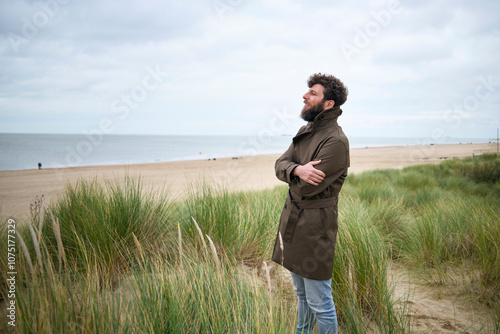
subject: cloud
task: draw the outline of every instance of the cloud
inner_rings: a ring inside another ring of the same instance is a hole
[[[308,76],[315,72],[331,73],[342,79],[351,91],[341,120],[350,133],[379,135],[382,127],[385,135],[404,133],[404,126],[422,137],[440,124],[455,134],[440,114],[474,95],[481,80],[492,76],[500,78],[497,55],[500,51],[500,3],[488,0],[472,3],[462,0],[450,4],[445,0],[410,2],[393,0],[357,1],[346,3],[334,3],[325,0],[306,4],[299,0],[227,1],[222,13],[211,0],[194,4],[180,1],[141,1],[128,0],[119,2],[44,0],[40,1],[5,1],[0,4],[0,118],[0,131],[40,132],[31,120],[43,121],[43,132],[81,132],[107,118],[114,119],[113,103],[142,83],[148,67],[160,66],[169,73],[165,80],[132,109],[127,119],[116,121],[115,133],[158,133],[251,134],[266,126],[274,110],[285,108],[298,115]],[[460,125],[460,131],[477,137],[494,124],[500,102],[499,86],[493,85],[488,97],[480,100],[473,110],[465,110],[473,117]],[[349,59],[341,49],[347,43],[359,49]],[[293,120],[284,132],[294,133],[301,120]],[[355,41],[369,31],[367,45],[362,47]]]

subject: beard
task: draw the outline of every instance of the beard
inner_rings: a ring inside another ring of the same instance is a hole
[[[308,122],[309,122],[313,121],[318,114],[322,112],[324,107],[325,101],[323,101],[307,109],[303,109],[301,113],[301,118]]]

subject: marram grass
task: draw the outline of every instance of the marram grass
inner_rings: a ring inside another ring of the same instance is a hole
[[[129,265],[116,276],[113,284],[102,285],[101,280],[103,267],[96,263],[86,262],[88,267],[82,269],[79,262],[69,262],[59,273],[45,244],[46,238],[41,238],[38,245],[40,251],[35,252],[36,260],[43,262],[43,266],[37,266],[35,274],[25,270],[19,275],[18,285],[24,287],[15,295],[18,307],[16,331],[20,333],[215,333],[286,333],[292,331],[292,323],[286,320],[292,316],[292,307],[288,299],[280,298],[280,290],[270,291],[259,276],[241,274],[241,267],[218,256],[216,247],[200,228],[200,238],[207,239],[206,245],[201,252],[188,243],[180,252],[184,261],[174,263],[160,251],[143,254],[144,246],[132,232],[134,247],[122,248],[122,257],[129,260]],[[33,240],[40,239],[35,230]],[[18,267],[23,268],[23,260]]]
[[[333,293],[338,315],[344,331],[348,333],[366,333],[375,326],[378,333],[405,333],[409,325],[403,316],[403,311],[392,298],[392,288],[389,283],[388,276],[389,259],[384,238],[373,223],[366,205],[362,202],[349,197],[344,197],[339,208],[339,219],[341,223],[338,234],[333,274]]]
[[[422,165],[409,167],[399,170],[366,172],[360,175],[349,175],[343,190],[352,197],[363,202],[358,207],[368,213],[364,220],[372,223],[386,240],[390,256],[410,268],[430,272],[444,272],[451,267],[467,267],[465,275],[471,275],[472,286],[466,288],[475,298],[489,307],[492,312],[496,328],[500,328],[500,229],[500,183],[497,176],[500,171],[500,155],[485,154],[465,159],[453,159],[437,165]],[[479,281],[474,277],[479,270]]]
[[[265,286],[255,277],[243,280],[236,267],[224,262],[217,264],[208,258],[203,258],[196,252],[190,255],[182,267],[174,267],[159,256],[152,256],[122,276],[113,286],[102,288],[98,278],[99,267],[89,268],[85,274],[78,271],[68,270],[62,275],[52,275],[50,280],[45,274],[32,277],[23,276],[19,283],[29,283],[17,297],[18,303],[17,332],[22,333],[236,333],[287,333],[292,331],[292,324],[285,320],[291,317],[292,304],[275,294],[271,295]]]
[[[96,179],[89,181],[81,179],[75,186],[68,186],[66,192],[60,200],[48,208],[49,214],[44,216],[48,223],[45,223],[43,232],[50,246],[55,249],[60,242],[64,245],[65,255],[68,262],[78,268],[87,269],[96,265],[101,268],[100,272],[106,277],[110,277],[123,270],[127,264],[127,258],[123,256],[123,252],[135,248],[134,236],[141,242],[154,248],[157,243],[167,244],[172,241],[168,237],[174,229],[172,222],[175,212],[175,205],[169,201],[168,194],[162,189],[156,189],[162,196],[163,200],[157,200],[158,194],[152,191],[145,191],[138,181],[126,176],[124,182],[108,182],[103,186]],[[53,222],[55,218],[59,228],[61,240],[57,240],[51,228]]]
[[[274,241],[276,227],[286,195],[284,186],[268,190],[230,193],[222,187],[216,187],[205,181],[191,184],[186,200],[182,200],[181,225],[184,235],[199,247],[201,247],[200,240],[194,233],[195,227],[192,222],[194,218],[204,232],[211,237],[214,242],[228,258],[237,262],[241,261],[255,264],[260,263],[269,253],[269,245]]]

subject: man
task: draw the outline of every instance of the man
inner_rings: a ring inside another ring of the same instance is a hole
[[[338,195],[346,177],[349,164],[349,142],[336,120],[342,113],[340,106],[346,101],[348,92],[343,83],[334,76],[317,73],[308,78],[308,91],[303,97],[305,103],[300,116],[309,123],[300,128],[287,151],[276,161],[275,168],[276,176],[290,186],[281,217],[272,260],[290,270],[295,292],[298,298],[298,324],[296,333],[311,333],[317,321],[319,333],[337,333],[337,317],[332,296],[331,283],[337,228],[337,209]]]

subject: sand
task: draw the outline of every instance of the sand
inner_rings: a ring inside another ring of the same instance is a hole
[[[1,215],[5,217],[13,217],[19,220],[28,220],[30,203],[34,202],[36,196],[44,196],[45,203],[53,201],[63,193],[67,183],[75,184],[79,178],[105,180],[115,180],[123,181],[125,175],[140,177],[145,188],[157,189],[167,186],[172,198],[182,198],[192,183],[203,179],[223,185],[230,190],[245,190],[270,188],[283,183],[276,178],[274,172],[274,162],[280,156],[276,154],[221,159],[124,165],[116,165],[9,171],[0,171],[0,195]],[[394,168],[401,168],[411,165],[426,163],[438,163],[446,159],[476,155],[486,152],[496,152],[496,144],[465,144],[385,147],[351,149],[351,162],[350,173],[360,173],[368,170]]]

